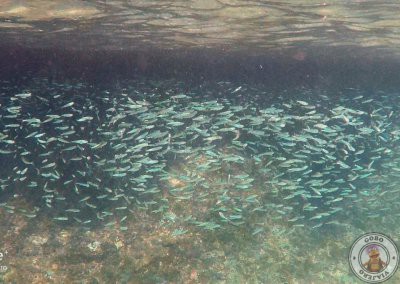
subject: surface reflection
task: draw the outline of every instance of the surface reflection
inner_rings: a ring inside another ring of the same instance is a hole
[[[396,53],[399,40],[400,23],[396,14],[397,3],[390,1],[381,2],[375,1],[311,1],[307,0],[297,1],[250,1],[228,0],[160,1],[51,1],[45,0],[19,1],[1,0],[0,5],[0,35],[5,43],[16,43],[38,47],[56,46],[77,49],[134,49],[152,47],[172,49],[193,47],[220,48],[227,48],[231,50],[252,50],[252,51],[300,46],[342,46],[375,47],[389,49]]]

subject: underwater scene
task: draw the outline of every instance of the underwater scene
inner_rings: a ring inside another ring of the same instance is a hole
[[[400,23],[396,18],[396,2],[386,1],[249,1],[214,0],[192,1],[0,1],[0,283],[383,283],[400,283],[398,246],[400,233],[400,68],[398,50]]]

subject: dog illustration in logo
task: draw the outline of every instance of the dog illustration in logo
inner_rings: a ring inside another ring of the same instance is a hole
[[[371,245],[367,248],[367,252],[369,256],[369,260],[367,262],[363,263],[363,266],[370,272],[379,272],[383,270],[386,266],[386,262],[383,261],[380,257],[379,247],[376,245]]]

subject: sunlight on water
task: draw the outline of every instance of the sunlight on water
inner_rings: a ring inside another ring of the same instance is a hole
[[[398,54],[399,36],[399,21],[397,15],[397,3],[376,1],[275,1],[271,2],[263,1],[198,0],[194,1],[59,1],[36,0],[32,1],[11,1],[1,0],[0,5],[0,32],[3,39],[7,39],[8,43],[29,44],[35,47],[53,46],[80,49],[133,49],[145,47],[174,49],[191,47],[224,48],[230,50],[249,50],[261,52],[267,49],[279,49],[300,46],[354,46],[362,48],[375,47]]]

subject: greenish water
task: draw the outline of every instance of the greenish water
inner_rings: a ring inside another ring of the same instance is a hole
[[[396,256],[380,243],[374,243],[375,250],[365,244],[357,259],[350,251],[355,240],[367,232],[380,232],[399,243],[400,110],[398,53],[400,24],[395,1],[279,1],[204,0],[182,1],[92,1],[0,0],[0,225],[0,283],[331,283],[362,283],[351,270],[349,260],[357,260],[363,273],[397,263]],[[399,273],[395,273],[386,283],[400,283]],[[371,261],[378,245],[381,261]]]
[[[56,283],[82,280],[95,283],[297,283],[354,283],[358,281],[349,268],[347,256],[354,240],[365,232],[376,231],[390,236],[397,242],[399,228],[396,221],[399,216],[398,177],[400,173],[399,140],[399,97],[397,92],[357,88],[327,89],[313,88],[269,89],[267,85],[238,83],[233,81],[205,81],[200,84],[174,80],[122,80],[118,86],[92,85],[83,81],[55,82],[37,78],[20,85],[2,81],[0,134],[1,192],[0,206],[3,250],[9,252],[3,261],[8,270],[1,274],[5,283],[20,283],[32,279]],[[388,283],[398,283],[397,273]],[[27,272],[21,273],[22,267],[28,267]]]

